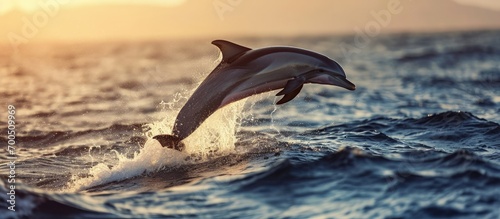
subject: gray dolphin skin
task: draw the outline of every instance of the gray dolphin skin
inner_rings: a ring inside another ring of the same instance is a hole
[[[304,84],[309,83],[332,85],[339,86],[349,90],[355,90],[355,85],[346,79],[345,72],[338,63],[321,54],[299,48],[287,47],[269,47],[257,49],[252,49],[224,40],[216,40],[211,43],[216,45],[222,53],[222,60],[218,65],[199,86],[185,104],[177,116],[171,135],[159,135],[152,137],[159,141],[162,146],[182,151],[185,146],[180,142],[191,134],[211,115],[219,109],[231,103],[245,98],[254,95],[278,89],[282,89],[276,96],[283,96],[276,104],[282,104],[292,100],[300,91]]]

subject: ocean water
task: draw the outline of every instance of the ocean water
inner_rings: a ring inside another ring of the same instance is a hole
[[[291,102],[276,107],[276,91],[249,98],[225,107],[210,118],[186,141],[187,152],[183,153],[163,148],[150,137],[156,134],[169,132],[176,114],[193,90],[216,65],[219,54],[210,39],[177,41],[26,45],[17,54],[0,49],[0,116],[0,140],[2,147],[0,173],[0,218],[500,218],[500,32],[496,31],[386,35],[360,40],[353,35],[285,38],[242,38],[229,40],[254,48],[276,45],[297,46],[322,53],[338,61],[345,69],[348,79],[358,86],[356,91],[349,91],[338,87],[310,84]],[[15,157],[7,153],[8,105],[15,107]],[[9,210],[8,194],[11,185],[15,185],[15,212]],[[10,162],[15,161],[15,184],[9,182]]]

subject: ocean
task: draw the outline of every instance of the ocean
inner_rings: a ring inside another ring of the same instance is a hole
[[[219,52],[210,39],[133,42],[27,44],[15,54],[4,48],[0,52],[0,116],[2,151],[1,155],[0,218],[500,218],[500,31],[495,31],[404,34],[390,34],[363,39],[353,35],[271,38],[242,38],[226,39],[253,48],[284,45],[304,48],[321,53],[339,62],[357,89],[350,91],[337,87],[314,84],[306,84],[296,99],[277,107],[276,90],[228,105],[214,114],[186,141],[187,151],[183,153],[163,148],[150,137],[160,133],[169,133],[177,113],[197,86],[218,63]]]

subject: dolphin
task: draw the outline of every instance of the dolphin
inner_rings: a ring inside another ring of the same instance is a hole
[[[291,100],[298,95],[304,84],[309,83],[332,85],[339,86],[349,90],[355,90],[355,85],[346,79],[345,72],[337,62],[321,54],[300,48],[288,47],[269,47],[257,49],[253,49],[223,40],[216,40],[211,43],[219,48],[222,54],[222,60],[198,87],[182,108],[178,114],[171,135],[164,134],[153,136],[162,146],[182,151],[185,146],[180,142],[191,134],[211,115],[219,109],[231,103],[253,95],[275,90],[282,89],[276,96],[283,96],[276,104],[283,104]]]

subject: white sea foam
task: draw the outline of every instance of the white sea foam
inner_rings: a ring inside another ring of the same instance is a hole
[[[186,162],[185,159],[187,154],[175,150],[164,148],[156,141],[152,140],[148,140],[140,151],[139,153],[134,154],[134,158],[128,158],[121,154],[116,152],[118,163],[114,166],[110,168],[106,163],[99,163],[88,170],[88,177],[81,178],[76,176],[75,175],[71,181],[67,189],[77,191],[96,186],[105,184],[110,182],[119,181],[146,173],[157,171],[166,166],[172,166],[181,165]]]
[[[239,126],[239,118],[244,105],[244,101],[240,101],[229,105],[219,110],[210,117],[190,136],[183,141],[186,147],[185,151],[181,152],[163,147],[156,141],[151,138],[158,134],[170,134],[175,120],[177,110],[167,110],[165,117],[161,122],[153,122],[147,125],[148,131],[144,133],[148,139],[143,147],[132,158],[128,158],[124,155],[116,151],[117,164],[110,167],[106,163],[97,161],[98,164],[89,169],[86,177],[81,177],[74,175],[66,188],[71,191],[79,191],[112,182],[119,181],[160,170],[166,167],[173,167],[187,164],[188,162],[205,161],[212,157],[225,155],[233,151],[236,140],[236,131]],[[171,102],[163,105],[173,108],[180,99],[185,99],[177,95]],[[198,159],[185,160],[189,156],[194,156]]]

